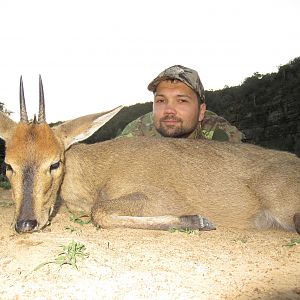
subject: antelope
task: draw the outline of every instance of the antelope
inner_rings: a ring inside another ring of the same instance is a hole
[[[212,230],[224,226],[236,228],[278,228],[300,232],[300,159],[290,153],[266,149],[248,144],[234,144],[213,141],[164,138],[121,138],[89,145],[79,143],[90,136],[121,110],[121,106],[105,113],[98,113],[77,118],[51,128],[46,122],[44,94],[41,76],[39,80],[39,110],[38,117],[29,122],[26,109],[22,76],[20,82],[20,122],[16,123],[3,113],[0,114],[0,137],[6,141],[6,173],[11,183],[15,209],[13,224],[16,231],[20,233],[38,231],[47,226],[53,217],[53,211],[59,197],[71,210],[84,211],[90,213],[93,223],[104,228],[126,227],[131,228],[165,230],[172,228],[187,228],[203,230]]]

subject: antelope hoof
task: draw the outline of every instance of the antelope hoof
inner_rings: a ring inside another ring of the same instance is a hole
[[[199,215],[187,215],[185,216],[181,216],[180,219],[182,225],[180,226],[183,228],[197,229],[202,231],[206,231],[215,230],[216,228],[214,224],[209,220],[206,218]]]
[[[300,234],[300,213],[296,213],[293,218],[294,224],[295,224],[295,228],[298,234]]]

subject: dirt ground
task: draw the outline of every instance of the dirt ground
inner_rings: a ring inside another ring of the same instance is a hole
[[[50,225],[44,231],[31,234],[18,234],[10,227],[14,210],[9,191],[0,190],[0,299],[163,299],[300,299],[300,244],[289,247],[291,240],[300,238],[296,233],[277,231],[247,231],[219,228],[215,231],[207,232],[198,232],[190,234],[182,232],[169,232],[123,229],[106,230],[97,228],[90,224],[81,225],[70,220],[70,214],[63,206]],[[54,263],[48,264],[37,270],[33,270],[41,263],[54,260],[62,251],[61,245],[67,245],[73,241],[84,244],[89,257],[77,259],[77,269],[69,265],[60,266]]]

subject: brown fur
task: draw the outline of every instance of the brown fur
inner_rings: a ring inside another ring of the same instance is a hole
[[[109,119],[106,114],[88,116],[62,124],[51,130],[47,124],[14,124],[5,115],[0,114],[0,136],[6,139],[6,163],[12,166],[13,171],[7,171],[13,188],[13,194],[16,204],[16,213],[15,222],[19,221],[21,208],[26,213],[24,207],[24,185],[27,181],[22,178],[25,166],[31,165],[35,173],[31,200],[34,212],[28,212],[30,220],[34,214],[38,225],[32,230],[38,230],[46,225],[59,192],[68,206],[73,209],[91,212],[94,223],[106,228],[117,227],[124,227],[156,229],[167,229],[173,227],[194,227],[195,218],[181,217],[200,215],[206,217],[216,225],[244,228],[256,227],[261,228],[280,227],[289,230],[299,230],[300,194],[300,161],[295,155],[244,144],[240,145],[202,140],[138,138],[125,138],[89,145],[81,144],[71,145],[88,137]],[[52,169],[58,162],[60,167]],[[111,116],[120,110],[116,109]]]

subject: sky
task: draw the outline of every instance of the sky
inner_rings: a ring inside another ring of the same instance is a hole
[[[43,79],[46,107],[46,118],[49,123],[76,118],[88,114],[109,110],[120,105],[126,106],[151,101],[154,97],[147,89],[147,85],[165,68],[178,64],[197,70],[205,89],[210,90],[222,89],[225,85],[234,86],[241,84],[245,78],[252,76],[256,71],[262,74],[277,72],[279,66],[287,63],[300,55],[300,0],[150,0],[112,0],[108,1],[88,0],[0,0],[0,102],[4,103],[7,109],[14,112],[11,116],[15,121],[19,121],[19,79],[23,76],[26,103],[29,119],[38,111],[38,78],[40,73]]]

